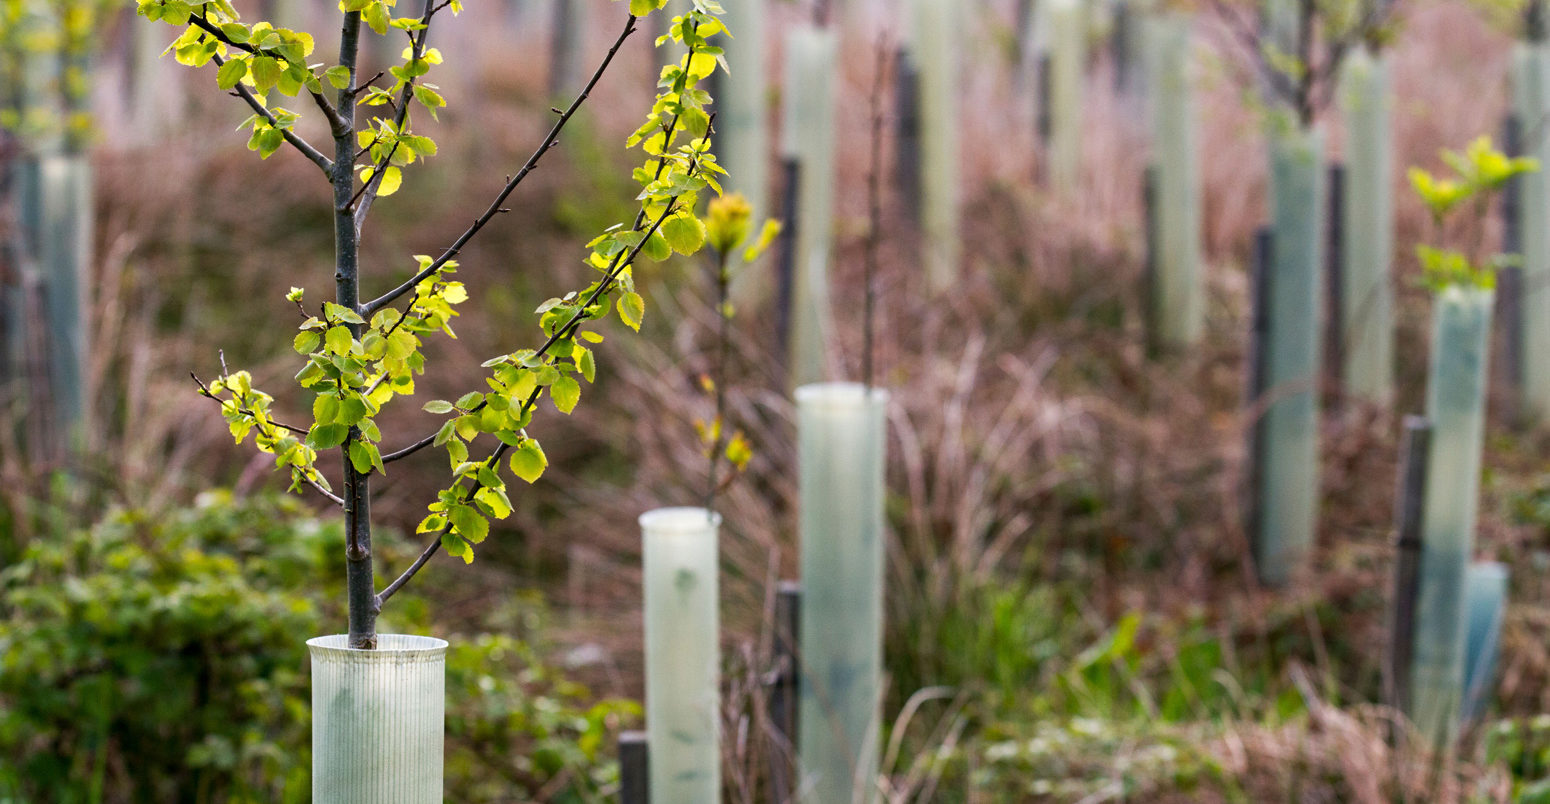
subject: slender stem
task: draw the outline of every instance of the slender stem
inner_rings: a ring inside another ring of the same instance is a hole
[[[728,253],[719,251],[715,275],[718,327],[717,359],[713,378],[715,403],[715,415],[711,425],[713,436],[708,458],[709,462],[704,506],[709,514],[712,510],[718,486],[718,470],[724,441],[725,419],[725,386],[727,374],[729,335],[729,318],[727,313],[728,295]]]
[[[258,114],[266,119],[271,125],[281,131],[283,139],[315,164],[332,180],[335,165],[322,153],[290,128],[281,128],[274,114],[261,103],[249,88],[239,82],[235,87],[233,93],[242,99]],[[226,62],[219,56],[214,56],[213,61],[218,66]]]
[[[398,148],[397,142],[373,168],[371,180],[365,184],[358,195],[359,202],[353,214],[358,234],[376,198],[386,170]],[[419,30],[409,34],[413,59],[418,60],[423,57],[434,14],[443,6],[436,5],[436,0],[425,0],[424,9],[420,22],[421,26]],[[408,118],[415,78],[410,78],[401,91],[394,121],[394,131],[400,134]]]
[[[333,178],[336,255],[336,303],[353,310],[358,306],[359,280],[359,241],[349,201],[354,192],[355,106],[352,100],[356,78],[361,19],[359,12],[348,12],[343,16],[339,63],[348,69],[349,82],[338,94],[340,125],[334,136],[335,150]],[[340,449],[343,467],[346,528],[346,552],[349,619],[349,647],[360,649],[375,649],[377,642],[375,624],[378,608],[375,600],[370,513],[369,472],[358,472],[349,456],[349,446],[362,437],[358,427],[351,427],[348,437]],[[352,336],[360,338],[362,325],[351,325]]]
[[[363,315],[367,316],[388,305],[415,288],[419,282],[441,270],[447,262],[456,256],[466,244],[498,214],[503,211],[502,205],[519,184],[535,169],[544,155],[555,146],[562,130],[589,96],[614,58],[623,43],[636,29],[637,17],[629,16],[623,29],[582,91],[556,122],[541,145],[533,153],[521,169],[511,178],[482,215],[433,262],[410,279],[387,293],[363,305],[361,311]]]
[[[864,385],[870,390],[874,380],[874,334],[875,282],[882,223],[882,195],[881,191],[883,119],[882,99],[884,82],[888,69],[888,51],[886,37],[884,33],[878,37],[876,60],[876,73],[871,100],[871,159],[868,178],[869,228],[864,245],[864,295],[862,372]]]

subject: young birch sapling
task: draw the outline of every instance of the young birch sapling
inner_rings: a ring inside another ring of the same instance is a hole
[[[417,127],[417,113],[434,118],[446,102],[427,76],[444,58],[427,40],[444,12],[460,13],[463,0],[426,0],[407,16],[396,16],[398,0],[341,0],[338,57],[319,63],[313,35],[264,22],[246,23],[228,0],[137,0],[140,15],[184,29],[169,49],[183,65],[216,67],[216,83],[250,106],[248,147],[266,159],[287,145],[318,166],[332,191],[335,240],[335,299],[309,309],[299,288],[287,295],[304,317],[291,344],[303,360],[295,380],[312,396],[311,420],[281,419],[272,396],[255,387],[248,371],[226,371],[200,391],[217,401],[237,442],[249,438],[291,475],[291,490],[310,487],[340,506],[345,517],[350,646],[367,650],[376,646],[376,617],[382,605],[440,551],[470,562],[494,521],[513,511],[502,468],[531,484],[543,474],[548,461],[530,426],[545,394],[560,413],[571,414],[597,369],[591,346],[604,338],[590,327],[617,311],[621,322],[638,331],[646,307],[631,274],[638,257],[655,260],[699,250],[707,230],[695,210],[703,191],[721,192],[716,176],[723,173],[710,149],[710,95],[699,86],[717,69],[722,50],[707,40],[723,31],[717,0],[694,0],[693,7],[676,16],[656,44],[676,43],[677,57],[661,71],[656,100],[645,122],[626,141],[647,157],[631,174],[641,188],[633,222],[615,224],[588,243],[585,264],[598,275],[585,286],[540,304],[538,344],[488,359],[483,386],[452,401],[434,399],[422,407],[442,421],[423,437],[394,450],[376,422],[385,406],[415,393],[415,377],[425,369],[424,340],[440,332],[453,337],[452,323],[471,292],[454,277],[461,249],[501,213],[510,194],[533,171],[590,94],[642,17],[660,10],[668,0],[629,0],[621,31],[583,89],[557,119],[546,137],[472,225],[438,256],[417,256],[410,277],[376,298],[363,299],[358,251],[362,228],[375,199],[401,190],[405,169],[437,153],[437,144]],[[444,449],[449,475],[416,531],[430,538],[417,559],[380,593],[374,585],[369,479],[426,448]],[[356,65],[364,36],[401,38],[403,60],[385,75],[361,76]],[[297,125],[302,113],[278,104],[288,96],[312,107],[326,121],[333,148],[327,153],[306,140]],[[319,466],[325,450],[338,450],[343,476],[342,494],[335,494]]]

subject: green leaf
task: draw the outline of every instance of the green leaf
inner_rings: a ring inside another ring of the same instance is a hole
[[[300,333],[296,336],[293,342],[293,348],[299,354],[305,355],[314,352],[322,341],[322,337],[315,331],[308,330]]]
[[[482,543],[488,535],[489,529],[489,522],[476,507],[468,505],[457,505],[451,509],[449,516],[452,526],[457,533],[468,541],[474,544]]]
[[[426,403],[423,407],[424,411],[434,414],[444,414],[449,413],[454,409],[452,403],[442,400],[433,400]]]
[[[378,448],[374,445],[361,440],[356,440],[349,445],[349,458],[356,471],[365,474],[370,472],[374,467],[377,471],[385,473]]]
[[[316,396],[313,405],[313,415],[316,422],[326,424],[336,422],[341,407],[339,398],[331,393],[323,393]]]
[[[366,416],[368,411],[365,402],[358,396],[351,395],[341,401],[339,414],[336,420],[341,423],[353,426],[360,423]]]
[[[467,541],[454,533],[449,532],[442,535],[441,542],[443,547],[449,555],[463,559],[466,564],[471,564],[473,560],[473,550]]]
[[[626,325],[638,332],[641,326],[645,310],[644,299],[637,293],[631,292],[625,294],[618,299],[617,306],[620,317]]]
[[[568,375],[563,375],[551,386],[550,392],[555,405],[562,413],[569,414],[573,411],[580,399],[580,385],[576,380]]]
[[[665,237],[659,232],[654,232],[645,241],[640,250],[640,254],[653,261],[659,262],[667,259],[672,254],[672,249]]]
[[[250,68],[255,87],[259,93],[264,93],[275,87],[279,80],[283,71],[279,63],[275,58],[267,56],[254,56]]]
[[[325,71],[324,76],[335,89],[344,89],[349,85],[350,77],[350,71],[348,67],[342,65],[338,65]]]
[[[342,326],[333,326],[326,333],[326,346],[328,351],[336,355],[345,356],[350,353],[353,342],[353,338],[349,328]]]
[[[531,484],[541,477],[547,466],[547,459],[539,443],[533,439],[527,439],[513,453],[510,459],[510,467],[514,474],[525,481]]]
[[[661,225],[660,230],[673,250],[686,256],[696,253],[704,244],[706,237],[706,228],[698,218],[689,214],[672,216]]]
[[[497,519],[506,519],[512,513],[512,505],[504,490],[497,488],[485,487],[476,492],[475,499],[490,515]]]
[[[217,74],[217,82],[220,89],[225,90],[232,90],[248,73],[248,65],[246,59],[234,58],[221,65]]]
[[[341,446],[348,436],[349,427],[341,424],[316,424],[308,434],[307,443],[314,449],[326,449]]]

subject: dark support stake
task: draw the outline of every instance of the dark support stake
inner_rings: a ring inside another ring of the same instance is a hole
[[[1143,173],[1142,190],[1144,247],[1143,270],[1141,296],[1148,354],[1155,356],[1160,350],[1161,344],[1159,334],[1160,321],[1157,311],[1159,291],[1158,284],[1158,256],[1159,246],[1157,212],[1157,166],[1148,164]]]
[[[774,671],[770,680],[769,709],[774,735],[771,775],[775,802],[792,801],[794,790],[792,781],[795,777],[795,750],[799,685],[797,648],[800,622],[801,588],[796,581],[781,581],[777,592],[774,629]]]
[[[1117,93],[1126,93],[1132,89],[1132,66],[1129,58],[1132,50],[1132,39],[1135,35],[1130,3],[1120,3],[1115,6],[1111,39],[1111,49],[1114,67],[1114,88]]]
[[[620,804],[649,804],[649,752],[647,736],[644,731],[630,731],[621,733],[618,744],[620,771]]]
[[[1336,161],[1328,167],[1328,205],[1326,266],[1327,300],[1326,352],[1325,359],[1328,388],[1342,388],[1345,341],[1344,320],[1345,315],[1343,246],[1344,238],[1344,165]],[[1338,402],[1340,394],[1336,393],[1334,399]]]
[[[1052,64],[1051,57],[1047,52],[1039,55],[1037,73],[1037,89],[1035,97],[1038,174],[1042,179],[1043,165],[1047,163],[1047,155],[1052,134],[1051,94],[1052,84]]]
[[[1251,331],[1246,370],[1246,406],[1251,417],[1247,434],[1247,452],[1244,494],[1244,526],[1255,562],[1260,558],[1258,518],[1260,485],[1264,452],[1264,423],[1263,396],[1268,372],[1271,272],[1273,256],[1273,233],[1269,226],[1256,230],[1253,250],[1251,276]]]
[[[1496,362],[1506,391],[1507,421],[1516,421],[1523,380],[1522,359],[1523,316],[1522,311],[1522,268],[1514,265],[1502,269],[1497,273],[1496,314],[1501,334],[1501,354]],[[1508,181],[1501,195],[1501,212],[1503,224],[1503,252],[1510,255],[1520,255],[1522,250],[1521,213],[1521,183],[1515,178]],[[1521,156],[1522,134],[1520,120],[1509,114],[1504,123],[1504,149],[1509,156]]]
[[[898,51],[895,93],[897,130],[896,135],[897,151],[895,159],[896,197],[903,202],[908,221],[919,222],[921,181],[920,170],[920,129],[919,72],[908,49],[902,48]]]
[[[1014,36],[1014,61],[1016,78],[1015,87],[1016,93],[1020,95],[1027,90],[1026,75],[1029,68],[1028,58],[1033,44],[1032,28],[1034,5],[1033,0],[1017,0],[1014,16],[1015,31]]]
[[[1388,665],[1386,675],[1386,697],[1389,704],[1400,712],[1410,709],[1409,691],[1418,589],[1425,491],[1432,424],[1424,417],[1411,415],[1405,418],[1403,450],[1399,466],[1398,495],[1396,506],[1397,550]]]
[[[796,157],[786,157],[782,162],[784,181],[784,195],[781,212],[785,225],[781,237],[782,244],[777,265],[777,328],[778,350],[789,359],[788,349],[797,260],[799,220],[798,216],[801,181],[801,165]]]

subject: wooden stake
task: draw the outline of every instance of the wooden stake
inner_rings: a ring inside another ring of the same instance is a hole
[[[1395,514],[1397,556],[1395,570],[1390,630],[1389,659],[1386,676],[1386,701],[1399,711],[1409,711],[1410,670],[1412,661],[1427,468],[1431,437],[1431,424],[1424,416],[1410,415],[1404,421],[1404,438],[1398,475],[1398,493]]]

